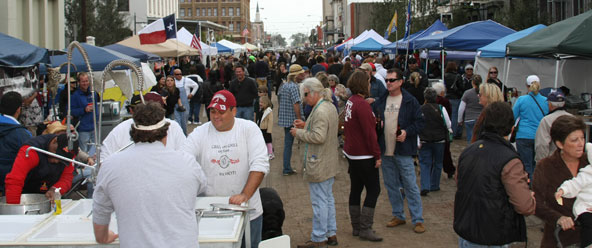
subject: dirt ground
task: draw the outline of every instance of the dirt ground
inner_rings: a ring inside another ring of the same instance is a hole
[[[336,207],[338,247],[458,247],[458,237],[453,229],[453,215],[454,195],[456,191],[455,180],[447,178],[444,172],[441,181],[441,190],[437,192],[430,192],[428,196],[422,197],[423,215],[425,222],[426,232],[422,234],[417,234],[413,232],[408,210],[405,204],[406,217],[408,221],[406,225],[389,228],[385,224],[392,218],[390,205],[381,174],[381,191],[376,208],[374,230],[385,239],[381,242],[373,242],[363,241],[351,235],[352,230],[349,219],[348,202],[350,187],[350,182],[347,170],[348,165],[346,158],[340,157],[340,164],[341,172],[337,175],[333,188]],[[302,178],[301,149],[305,149],[295,143],[293,147],[292,166],[299,174],[288,176],[282,176],[283,147],[284,133],[282,128],[275,126],[273,132],[273,145],[275,152],[275,159],[270,161],[270,172],[263,181],[261,187],[271,187],[277,190],[282,199],[286,213],[286,217],[283,227],[283,232],[291,237],[291,248],[309,240],[312,228],[312,210],[307,183]],[[514,245],[514,247],[539,247],[542,236],[542,223],[537,217],[531,216],[526,218],[528,229],[528,244],[522,243]],[[450,147],[455,165],[459,155],[466,145],[466,140],[454,140]],[[277,124],[278,106],[277,99],[274,94],[272,101],[275,107],[274,112],[274,119]],[[202,107],[201,121],[205,123],[207,119]],[[419,185],[419,168],[415,167],[417,173]],[[191,130],[197,125],[190,125]]]

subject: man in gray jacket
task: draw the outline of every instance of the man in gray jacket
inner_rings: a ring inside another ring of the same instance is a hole
[[[549,109],[549,114],[544,117],[541,120],[537,129],[535,139],[535,161],[537,162],[542,159],[546,157],[551,155],[556,150],[556,146],[554,144],[551,139],[550,133],[550,129],[554,121],[559,117],[565,115],[572,115],[564,109],[565,102],[565,98],[563,93],[558,89],[552,89],[547,98]]]

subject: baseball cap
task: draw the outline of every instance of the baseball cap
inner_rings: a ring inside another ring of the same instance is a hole
[[[217,92],[216,92],[207,108],[209,109],[211,108],[215,108],[221,111],[225,111],[229,109],[236,106],[236,102],[235,98],[233,94],[227,90],[221,90]]]
[[[535,82],[535,81],[540,83],[540,80],[538,76],[534,75],[529,75],[531,76],[528,76],[526,80],[526,84],[529,86],[534,82]]]
[[[471,64],[467,64],[465,67],[465,70],[469,69],[473,69],[473,66]]]
[[[365,63],[363,64],[359,67],[359,68],[366,71],[372,71],[372,67],[369,63]]]
[[[149,92],[143,95],[145,102],[146,102],[150,101],[160,103],[163,108],[165,105],[164,101],[161,95],[155,92]],[[137,104],[141,103],[141,100],[140,95],[134,95],[130,101],[130,105],[133,106],[137,105]]]
[[[563,102],[565,101],[565,97],[561,90],[556,89],[552,89],[550,93],[548,94],[547,99],[550,102]]]
[[[299,65],[298,64],[295,64],[291,65],[289,69],[289,73],[288,76],[295,75],[302,73],[304,73],[304,72],[303,68]]]

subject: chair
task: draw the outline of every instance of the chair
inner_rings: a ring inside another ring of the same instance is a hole
[[[261,241],[259,244],[259,248],[290,248],[290,237],[287,235],[283,235],[277,237]]]

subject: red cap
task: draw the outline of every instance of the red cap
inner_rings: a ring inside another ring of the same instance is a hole
[[[229,109],[236,106],[236,101],[234,95],[230,92],[226,90],[221,90],[217,92],[216,92],[213,97],[207,109],[211,108],[215,108],[221,111],[225,111]]]
[[[146,103],[151,101],[154,102],[160,103],[163,108],[165,105],[165,103],[162,97],[162,96],[155,92],[149,92],[143,95],[144,100]],[[131,106],[134,106],[140,103],[141,103],[141,99],[139,95],[134,95],[131,100],[130,103]]]
[[[369,63],[372,68],[372,71],[376,71],[376,67],[375,67],[374,63],[370,63],[372,62]]]

